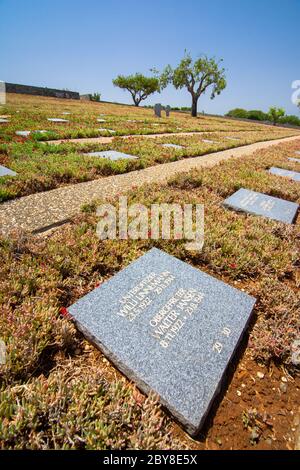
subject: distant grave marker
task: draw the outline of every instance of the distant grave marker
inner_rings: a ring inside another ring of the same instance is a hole
[[[300,159],[290,157],[289,159],[288,157],[288,160],[293,161],[299,163],[300,163]]]
[[[224,138],[228,140],[233,140],[237,141],[242,140],[240,138],[227,136]]]
[[[203,139],[201,140],[205,143],[215,144],[216,142],[212,140],[207,139]]]
[[[298,182],[300,181],[300,173],[298,172],[293,171],[279,168],[275,167],[271,167],[269,170],[269,173],[279,176],[286,177]]]
[[[24,137],[28,137],[30,135],[31,131],[17,131],[14,133],[18,136]]]
[[[295,203],[246,189],[242,188],[222,202],[224,206],[238,211],[242,211],[250,214],[263,216],[274,220],[292,224],[296,217],[299,206]]]
[[[0,105],[2,105],[6,104],[6,83],[4,81],[0,81]]]
[[[0,177],[3,176],[15,176],[18,174],[8,168],[4,167],[5,166],[0,165]]]
[[[119,152],[111,150],[109,151],[90,152],[83,154],[85,155],[93,157],[100,157],[115,161],[115,160],[126,159],[132,160],[133,159],[137,159],[138,157],[120,152]]]
[[[184,146],[168,143],[164,144],[161,145],[164,147],[178,149],[182,149],[183,147]]]
[[[167,105],[165,109],[166,113],[166,117],[169,117],[170,115],[170,113],[171,109],[169,105],[168,106]]]
[[[5,118],[0,118],[0,123],[9,123],[9,120]]]
[[[107,120],[103,119],[98,118],[97,121],[100,122],[107,122],[105,121]]]
[[[114,130],[104,128],[100,128],[97,130],[101,132],[116,133],[116,131]]]
[[[298,155],[300,155],[300,151],[296,151],[294,152]]]
[[[162,107],[160,103],[156,104],[155,104],[154,108],[155,116],[161,118],[161,115]]]
[[[65,123],[69,122],[68,120],[60,118],[47,118],[48,121],[58,123]]]
[[[134,380],[144,393],[155,392],[160,396],[161,401],[192,435],[197,434],[219,390],[227,368],[248,324],[255,302],[254,298],[179,260],[158,249],[154,248],[74,304],[68,310],[76,322],[78,327],[130,380]]]

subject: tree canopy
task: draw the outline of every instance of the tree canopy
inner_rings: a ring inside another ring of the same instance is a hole
[[[285,110],[281,108],[275,107],[271,107],[268,114],[269,116],[269,118],[273,123],[275,126],[280,120],[280,119],[284,117],[285,115]]]
[[[147,77],[141,74],[137,73],[134,75],[125,76],[120,74],[116,79],[113,80],[113,84],[118,87],[125,90],[129,91],[133,99],[135,105],[138,106],[143,99],[144,101],[147,97],[155,92],[161,92],[161,87],[160,80],[155,77]]]
[[[206,55],[194,61],[190,55],[186,53],[184,57],[176,68],[174,69],[169,65],[165,68],[160,77],[160,83],[161,87],[165,87],[168,83],[172,83],[176,89],[186,88],[192,96],[192,116],[197,116],[197,103],[200,96],[205,93],[208,88],[211,87],[211,99],[220,94],[222,90],[224,90],[227,84],[225,77],[225,69],[220,66],[221,59],[218,63],[214,58],[208,58]]]

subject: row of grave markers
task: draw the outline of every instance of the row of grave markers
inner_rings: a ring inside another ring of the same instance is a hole
[[[227,368],[241,340],[249,322],[256,301],[254,297],[232,287],[160,250],[153,248],[103,284],[79,300],[67,310],[83,334],[103,352],[119,370],[136,383],[143,392],[147,394],[152,391],[159,395],[161,402],[193,437],[198,434],[221,386]],[[226,207],[288,223],[293,223],[299,208],[298,204],[242,188],[223,202]]]

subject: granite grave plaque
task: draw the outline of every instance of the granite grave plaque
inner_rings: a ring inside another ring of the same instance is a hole
[[[286,177],[298,182],[300,181],[300,173],[298,172],[293,171],[279,168],[275,167],[271,167],[269,170],[269,171],[271,174],[279,176]]]
[[[114,130],[104,128],[100,128],[97,130],[101,132],[116,133],[116,131]]]
[[[130,159],[137,159],[138,157],[120,152],[119,152],[111,150],[109,151],[100,151],[86,153],[83,155],[85,155],[93,157],[100,157],[105,158],[111,160]]]
[[[164,144],[161,145],[164,147],[178,149],[182,149],[183,147],[184,146],[168,143]]]
[[[68,120],[60,118],[48,118],[47,120],[51,122],[60,123],[65,123],[69,122]]]
[[[17,131],[14,133],[18,136],[24,137],[28,137],[30,135],[31,131]]]
[[[154,108],[154,112],[156,117],[161,117],[161,115],[162,107],[160,103],[156,104],[155,104]]]
[[[295,203],[246,189],[242,188],[232,195],[223,202],[223,206],[239,211],[246,212],[250,214],[263,216],[268,218],[287,223],[293,223],[296,217],[299,206]]]
[[[16,173],[8,168],[4,167],[5,166],[0,165],[0,177],[3,176],[16,176]]]
[[[195,435],[200,429],[216,395],[219,391],[226,370],[247,326],[255,302],[254,298],[179,260],[157,249],[153,248],[122,271],[71,306],[68,310],[79,328],[129,379],[134,380],[145,393],[153,391],[159,395],[162,402],[181,423],[190,434]]]
[[[8,123],[9,121],[9,120],[4,118],[0,118],[0,123]]]
[[[289,159],[288,157],[288,160],[293,161],[299,163],[300,163],[300,159],[290,157]]]
[[[202,139],[202,140],[204,143],[215,144],[216,142],[212,140],[206,139]]]

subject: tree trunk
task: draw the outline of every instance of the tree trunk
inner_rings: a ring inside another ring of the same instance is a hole
[[[192,102],[192,109],[191,113],[192,117],[197,117],[197,109],[198,97],[194,96],[193,95]]]

